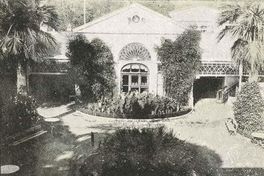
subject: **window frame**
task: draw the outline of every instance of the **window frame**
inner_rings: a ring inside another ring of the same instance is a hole
[[[120,88],[120,92],[125,92],[123,93],[131,92],[131,89],[138,89],[138,90],[140,93],[142,89],[146,89],[144,91],[148,92],[149,90],[149,70],[147,66],[143,64],[139,63],[131,63],[124,65],[121,69],[121,73]],[[123,82],[123,76],[124,76],[127,75],[128,77],[128,85],[124,85]],[[137,84],[132,85],[132,78],[133,76],[137,76],[138,82],[137,80]],[[138,70],[137,72],[132,72],[132,67],[133,65],[137,65],[139,69]],[[146,77],[147,80],[145,84],[143,86],[142,83],[142,77]],[[129,67],[129,72],[124,72],[123,70],[125,67],[126,69],[128,65]],[[123,86],[127,86],[128,90],[127,92],[123,91]],[[146,72],[142,72],[143,69],[141,69],[143,66],[145,71],[146,69]]]

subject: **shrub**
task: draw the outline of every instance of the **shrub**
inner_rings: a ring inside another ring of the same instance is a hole
[[[89,103],[86,108],[89,113],[98,114],[102,114],[108,116],[107,114],[111,114],[112,117],[125,118],[134,118],[138,119],[147,118],[151,118],[164,117],[168,115],[172,115],[182,110],[188,110],[179,106],[179,103],[174,99],[166,97],[158,96],[153,95],[145,92],[144,93],[132,92],[131,93],[123,94],[116,96],[112,99],[105,98],[100,100],[98,103]]]
[[[35,99],[30,96],[22,95],[23,94],[18,94],[18,95],[14,97],[11,104],[8,108],[9,115],[8,113],[8,115],[10,119],[9,122],[9,128],[14,128],[17,132],[31,127],[37,123],[40,119],[36,109],[37,109],[37,104],[35,100]]]
[[[109,48],[102,40],[98,39],[93,39],[90,43],[84,35],[77,35],[73,39],[69,41],[67,55],[69,57],[71,66],[69,73],[74,83],[79,84],[81,92],[81,97],[86,100],[93,102],[98,100],[104,97],[112,96],[114,91],[115,83],[115,78],[114,63],[113,56]]]
[[[264,101],[262,97],[261,96],[260,90],[257,82],[253,82],[251,83],[246,83],[242,88],[238,96],[237,95],[237,99],[234,103],[234,114],[236,121],[237,121],[239,130],[243,132],[250,133],[253,131],[264,129],[264,118],[263,114],[264,110]]]
[[[167,95],[173,98],[177,99],[180,104],[185,105],[188,103],[188,99],[191,88],[193,83],[195,79],[196,72],[199,70],[201,62],[201,56],[200,41],[201,37],[200,32],[193,29],[187,29],[174,41],[167,39],[163,41],[161,46],[157,48],[157,53],[159,58],[161,62],[161,70],[164,77],[164,84],[165,90]]]
[[[125,176],[123,175],[132,176],[138,175],[155,176],[190,176],[194,171],[198,175],[209,176],[218,174],[221,163],[221,160],[218,155],[204,147],[193,145],[180,140],[174,137],[172,133],[167,133],[162,126],[161,128],[151,129],[122,129],[117,131],[113,134],[106,138],[97,152],[98,154],[86,159],[80,169],[81,176],[91,175],[108,176]]]

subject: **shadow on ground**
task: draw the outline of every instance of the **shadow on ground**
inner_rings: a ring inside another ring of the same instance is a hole
[[[264,168],[225,168],[221,169],[223,170],[223,176],[263,176],[264,174]]]
[[[96,149],[107,135],[112,131],[116,130],[118,127],[110,126],[96,126],[95,129],[102,128],[102,133],[94,133],[94,145],[91,141],[91,134],[89,133],[76,136],[75,134],[71,133],[68,126],[65,126],[62,122],[58,122],[51,134],[50,125],[43,123],[43,128],[49,131],[48,133],[38,138],[21,144],[17,146],[9,146],[5,145],[1,146],[1,165],[10,164],[18,165],[21,169],[13,176],[79,176],[79,170],[85,159],[89,156],[95,153]],[[224,168],[221,175],[228,176],[248,176],[246,175],[257,176],[264,175],[264,170],[261,168]],[[214,151],[213,155],[207,156],[211,158],[220,158]],[[205,151],[203,152],[212,154],[212,151],[204,147]],[[68,113],[56,117],[60,118]]]
[[[17,176],[68,176],[66,175],[72,176],[74,172],[74,168],[78,170],[78,166],[76,165],[75,161],[81,161],[81,158],[94,152],[94,151],[106,134],[100,133],[94,133],[94,143],[92,146],[91,139],[91,134],[86,134],[78,136],[74,135],[69,131],[69,127],[64,125],[61,121],[55,125],[52,131],[49,125],[44,122],[41,126],[49,132],[37,138],[15,146],[9,146],[6,144],[1,146],[1,165],[11,164],[18,165],[21,169],[16,173],[12,175]],[[61,115],[57,117],[58,119],[64,115]]]

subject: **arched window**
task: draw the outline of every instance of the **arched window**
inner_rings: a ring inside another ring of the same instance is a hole
[[[148,91],[148,76],[149,72],[147,67],[145,65],[141,64],[134,63],[132,64],[128,64],[124,66],[121,70],[121,92],[125,92],[136,91],[141,92]]]
[[[151,58],[149,51],[145,48],[143,44],[137,43],[131,43],[127,45],[120,51],[119,58],[122,60],[150,60]]]

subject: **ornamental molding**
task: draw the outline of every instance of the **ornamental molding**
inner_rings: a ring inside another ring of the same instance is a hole
[[[119,59],[122,60],[135,60],[140,61],[151,60],[151,56],[149,52],[144,46],[143,44],[139,43],[131,43],[129,44],[128,44],[124,47],[121,50],[119,54]]]

